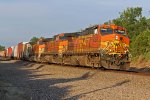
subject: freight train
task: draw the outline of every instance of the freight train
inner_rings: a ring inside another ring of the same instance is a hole
[[[95,25],[87,28],[79,32],[65,33],[63,33],[56,35],[52,38],[44,38],[46,39],[41,38],[37,43],[33,44],[32,44],[28,42],[22,42],[20,43],[16,46],[13,47],[18,49],[14,50],[8,50],[12,52],[15,51],[12,56],[11,54],[9,51],[8,55],[14,58],[18,59],[22,59],[32,61],[41,62],[54,63],[66,65],[82,66],[93,67],[99,67],[97,68],[103,67],[107,69],[113,69],[126,70],[128,69],[130,65],[129,54],[129,42],[130,44],[129,38],[128,38],[126,29],[122,27],[112,24],[107,25],[103,24],[104,25]]]

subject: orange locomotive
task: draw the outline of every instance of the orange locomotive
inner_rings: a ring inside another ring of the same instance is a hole
[[[104,67],[108,69],[121,69],[125,70],[128,69],[130,63],[129,58],[129,39],[127,36],[126,29],[122,27],[113,24],[107,25],[103,24],[105,25],[97,25],[87,28],[84,30],[80,32],[68,33],[64,33],[54,36],[54,38],[50,40],[45,42],[44,45],[45,48],[43,52],[41,52],[40,56],[37,57],[39,57],[41,62],[57,63],[71,65],[76,65],[94,67]]]
[[[80,36],[74,40],[74,49],[70,51],[69,50],[64,53],[64,57],[63,59],[65,64],[72,64],[84,66],[97,67],[102,67],[102,66],[108,69],[121,69],[126,70],[129,66],[130,63],[129,58],[129,49],[128,51],[129,45],[129,39],[127,36],[125,28],[120,27],[115,25],[95,25],[97,26],[90,27],[84,30]]]

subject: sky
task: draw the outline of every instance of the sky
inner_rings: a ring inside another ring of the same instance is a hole
[[[142,14],[143,12],[143,16],[150,17],[150,10],[149,6],[150,2],[149,0],[0,0],[0,45],[3,45],[7,47],[16,45],[20,42],[26,42],[30,40],[33,36],[40,37],[45,37],[49,38],[56,34],[67,32],[73,32],[78,31],[87,27],[91,25],[98,24],[102,24],[107,21],[119,17],[119,12],[121,12],[127,8],[128,7],[142,7],[143,9]]]

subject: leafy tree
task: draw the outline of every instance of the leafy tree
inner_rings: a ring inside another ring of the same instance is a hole
[[[146,54],[150,54],[150,30],[147,30],[137,36],[134,40],[131,45],[131,51],[133,56],[136,57],[141,55],[145,55],[147,57],[149,56]]]
[[[133,7],[129,8],[127,8],[127,9],[120,13],[120,17],[113,20],[113,22],[114,24],[122,26],[126,28],[128,32],[129,37],[132,38],[135,36],[136,36],[144,31],[144,30],[149,29],[150,29],[150,22],[148,18],[147,20],[145,16],[144,18],[142,15],[142,8],[140,7],[131,8]]]
[[[45,39],[44,37],[36,38],[38,37],[33,37],[32,39],[31,37],[30,44],[32,44],[33,45],[37,43],[37,41]]]
[[[0,51],[4,51],[5,50],[5,46],[1,46],[0,44]]]
[[[36,42],[40,39],[36,37],[32,37],[30,41],[30,44],[33,44],[31,45],[36,44]]]

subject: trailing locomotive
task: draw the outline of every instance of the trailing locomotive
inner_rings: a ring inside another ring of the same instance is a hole
[[[63,33],[56,35],[52,38],[40,39],[36,44],[32,45],[28,43],[21,47],[26,47],[18,54],[25,54],[19,57],[18,59],[24,59],[32,61],[41,62],[53,63],[69,65],[75,65],[93,67],[103,67],[109,69],[116,69],[127,70],[130,65],[129,56],[129,38],[127,37],[127,33],[125,28],[112,24],[108,25],[102,24],[104,25],[97,25],[89,27],[85,29],[80,32],[67,33]],[[23,52],[26,51],[25,53]]]

